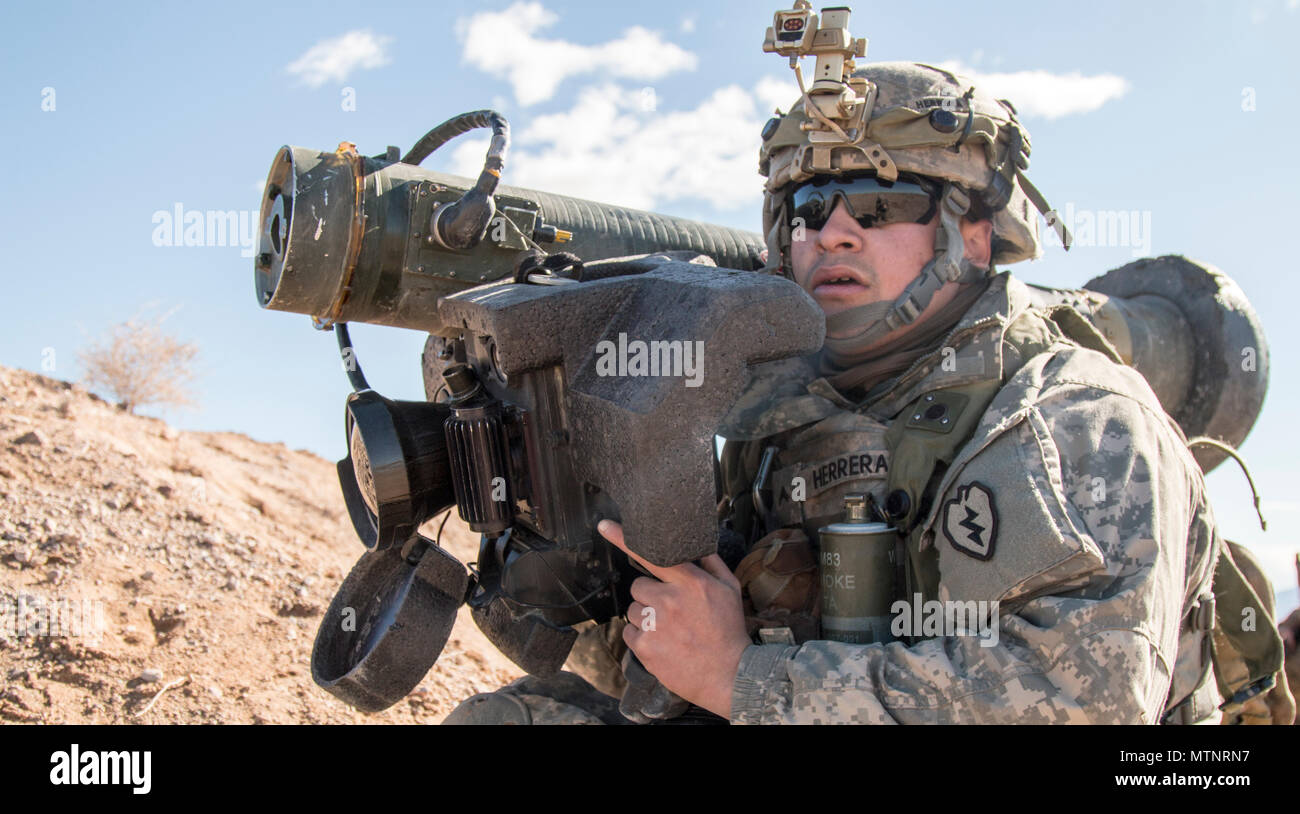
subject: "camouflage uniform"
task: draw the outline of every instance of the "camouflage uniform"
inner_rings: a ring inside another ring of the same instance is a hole
[[[757,511],[769,535],[757,541],[786,572],[740,563],[749,628],[786,627],[796,644],[754,644],[744,652],[733,686],[732,723],[1158,722],[1175,702],[1182,722],[1215,722],[1221,698],[1208,670],[1214,566],[1224,545],[1215,528],[1201,473],[1180,431],[1143,378],[1095,331],[1064,330],[1071,317],[1035,310],[1025,285],[1005,273],[995,276],[938,348],[858,404],[845,398],[805,358],[768,365],[737,405],[726,433],[740,451],[723,481],[737,527],[750,530],[756,517],[747,495],[764,448],[778,449],[770,477],[773,506]],[[759,171],[768,177],[763,211],[769,273],[790,274],[792,230],[789,190],[817,176],[872,172],[889,184],[906,172],[944,182],[933,258],[898,300],[836,313],[837,330],[824,351],[847,359],[891,327],[913,322],[944,283],[984,280],[963,255],[958,219],[978,204],[993,223],[992,264],[1003,265],[1039,255],[1036,208],[1065,236],[1047,203],[1026,177],[1030,142],[1010,103],[989,97],[965,79],[929,66],[883,62],[845,79],[860,99],[834,129],[809,112],[810,98],[765,128]],[[816,629],[816,582],[806,591],[806,557],[781,555],[839,516],[846,493],[866,493],[885,504],[902,472],[920,481],[906,515],[906,585],[897,598],[999,603],[999,634],[995,647],[975,636],[934,635],[904,643],[862,645],[800,639]],[[622,644],[612,626],[585,631],[567,666],[613,692]],[[941,457],[926,458],[908,433],[915,422],[954,442]],[[952,409],[931,423],[926,398]],[[807,488],[796,500],[795,478]]]
[[[732,723],[1155,723],[1170,699],[1182,699],[1201,681],[1201,631],[1195,623],[1197,600],[1209,594],[1214,562],[1221,547],[1198,466],[1142,376],[1104,353],[1074,343],[1030,306],[1027,286],[1005,273],[998,276],[951,332],[946,343],[861,406],[849,405],[802,361],[776,366],[747,393],[734,423],[762,442],[785,441],[773,480],[776,523],[812,529],[837,515],[844,494],[864,491],[883,503],[891,460],[885,433],[929,393],[995,377],[1001,386],[943,476],[911,536],[916,588],[926,600],[999,601],[999,642],[986,648],[976,636],[938,636],[911,643],[856,645],[827,641],[753,645],[744,652],[733,686]],[[545,687],[512,686],[492,695],[519,698],[530,713],[485,707],[487,695],[468,700],[448,720],[590,723],[609,718],[608,698],[589,689],[556,706]],[[622,644],[602,626],[583,633],[593,647],[578,647],[567,665],[600,688],[615,688],[617,657],[590,659],[582,654]],[[960,525],[963,489],[986,493],[996,521],[978,532]],[[1184,720],[1213,723],[1221,700],[1213,680],[1202,683]],[[1007,337],[1010,325],[1043,332],[1048,350],[1028,358]],[[784,482],[800,475],[810,482],[807,499],[793,502]],[[828,466],[823,458],[829,450],[832,461],[870,453],[870,466]],[[820,489],[812,483],[814,471],[830,469]],[[579,684],[567,673],[551,680]]]
[[[947,470],[911,537],[915,581],[926,599],[999,601],[1000,633],[996,646],[986,647],[975,636],[940,636],[916,642],[860,645],[823,641],[754,645],[745,650],[733,687],[731,721],[738,723],[1150,723],[1159,721],[1168,697],[1182,698],[1197,685],[1203,664],[1175,664],[1178,653],[1199,653],[1194,606],[1208,592],[1221,540],[1215,528],[1203,478],[1178,429],[1140,374],[1104,354],[1069,340],[1031,309],[1026,286],[1003,272],[948,335],[951,351],[929,354],[862,407],[855,448],[884,449],[883,434],[892,422],[909,420],[910,406],[925,394],[995,374],[1004,382]],[[806,419],[829,419],[825,384],[815,379],[802,395],[785,399],[754,419],[755,428],[782,429]],[[889,461],[809,497],[804,513],[816,524],[846,491],[865,491],[882,499]],[[1004,333],[1018,319],[1038,324],[1051,334],[1047,351],[1021,360]],[[1209,680],[1193,702],[1192,720],[1217,721],[1218,692]],[[974,528],[963,524],[972,491],[984,493],[989,507]],[[786,449],[785,460],[817,459]],[[880,428],[874,442],[867,427],[873,422]]]
[[[598,691],[577,675],[567,672],[560,672],[548,677],[525,676],[494,692],[477,694],[463,701],[446,716],[442,725],[614,725],[631,723],[619,714],[617,700]]]

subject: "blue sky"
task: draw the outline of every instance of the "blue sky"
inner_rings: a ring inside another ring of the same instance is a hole
[[[9,311],[0,339],[0,363],[77,380],[77,351],[114,324],[137,314],[177,310],[166,326],[201,349],[198,407],[160,413],[181,428],[235,430],[335,458],[342,455],[341,406],[347,388],[329,335],[312,330],[306,317],[259,310],[253,299],[251,261],[239,246],[155,246],[157,212],[255,210],[270,159],[282,143],[329,149],[345,138],[372,155],[392,143],[405,149],[429,127],[458,112],[492,106],[509,116],[516,138],[505,180],[750,229],[758,229],[757,133],[773,107],[795,95],[786,63],[758,47],[774,6],[754,2],[614,4],[547,1],[541,3],[419,4],[259,4],[180,5],[28,4],[4,10],[8,39],[0,54],[0,142],[9,158],[0,209],[0,245]],[[1295,587],[1292,559],[1300,544],[1300,497],[1292,490],[1299,442],[1289,415],[1300,394],[1293,312],[1300,292],[1290,238],[1297,228],[1300,155],[1292,140],[1300,125],[1294,88],[1300,0],[1134,4],[1104,1],[1073,8],[1027,2],[1001,3],[996,14],[964,3],[857,4],[852,31],[870,39],[868,60],[907,59],[958,66],[1012,97],[1033,137],[1031,177],[1059,210],[1137,212],[1142,235],[1125,246],[1082,245],[1012,269],[1028,281],[1070,287],[1139,256],[1179,252],[1222,268],[1239,283],[1259,312],[1271,349],[1271,386],[1262,416],[1242,449],[1262,490],[1270,531],[1259,532],[1243,477],[1225,465],[1208,478],[1224,534],[1256,547],[1280,587]],[[420,334],[356,325],[354,339],[371,384],[392,397],[420,398]],[[425,162],[431,168],[467,172],[480,161],[482,143],[467,136]]]

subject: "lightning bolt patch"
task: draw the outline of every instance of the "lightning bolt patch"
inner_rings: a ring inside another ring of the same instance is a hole
[[[968,538],[973,545],[977,546],[981,545],[980,535],[984,531],[984,527],[975,522],[978,517],[978,513],[966,505],[965,509],[967,517],[959,525],[969,530]]]
[[[988,487],[976,480],[957,488],[956,495],[945,504],[943,516],[943,532],[955,549],[980,560],[989,560],[993,556],[996,538],[998,518],[993,493]]]

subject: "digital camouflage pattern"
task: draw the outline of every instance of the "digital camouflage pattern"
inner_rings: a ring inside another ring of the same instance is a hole
[[[1029,167],[1030,139],[1010,103],[996,98],[964,76],[917,62],[872,62],[855,71],[854,76],[868,80],[874,88],[867,126],[858,142],[839,145],[819,134],[815,141],[808,129],[811,122],[801,103],[795,102],[764,141],[760,151],[760,171],[766,178],[763,216],[771,271],[788,262],[790,227],[784,194],[790,186],[820,174],[873,171],[888,181],[908,172],[952,182],[980,195],[997,198],[993,184],[1005,181],[1005,204],[992,214],[995,236],[993,264],[1004,265],[1036,257],[1041,253],[1036,210],[1047,212],[1046,202],[1023,174]]]
[[[609,725],[630,724],[618,711],[618,701],[598,691],[577,675],[567,672],[560,672],[548,677],[525,676],[494,692],[475,695],[462,702],[447,715],[442,725],[532,725],[545,724],[568,725]]]
[[[1007,328],[1029,312],[1027,287],[1004,272],[958,324],[945,344],[952,350],[930,354],[864,407],[863,412],[886,423],[910,418],[898,413],[925,393],[1011,372],[942,478],[931,506],[915,531],[925,599],[1000,602],[999,637],[992,648],[976,636],[936,636],[912,644],[856,645],[826,641],[751,646],[744,654],[733,688],[733,723],[1151,723],[1161,720],[1167,700],[1191,693],[1201,673],[1198,655],[1201,636],[1189,613],[1199,598],[1208,594],[1220,546],[1202,476],[1176,424],[1165,414],[1143,377],[1106,354],[1071,342],[1041,319],[1050,343],[1046,352],[1021,360],[1005,337]],[[942,511],[983,492],[990,495],[995,524],[973,509],[969,520]],[[1209,680],[1195,698],[1196,720],[1217,720],[1218,692]]]
[[[1003,272],[955,327],[944,346],[899,377],[857,412],[806,365],[784,362],[759,376],[732,416],[732,436],[745,435],[759,447],[782,438],[785,461],[818,461],[826,438],[853,439],[843,452],[878,448],[888,427],[924,394],[993,378],[1006,378],[938,485],[937,496],[913,532],[923,599],[1000,602],[997,646],[986,647],[978,636],[937,636],[908,644],[858,645],[824,641],[753,645],[744,654],[733,687],[732,723],[1152,723],[1160,720],[1167,703],[1193,693],[1203,673],[1201,641],[1206,634],[1194,624],[1196,601],[1209,594],[1213,568],[1221,546],[1200,473],[1179,430],[1139,374],[1102,352],[1079,346],[1031,308],[1025,285]],[[515,684],[497,693],[511,695],[510,707],[478,713],[475,719],[511,716],[522,702],[534,723],[575,722],[615,701],[607,695],[569,696],[559,707],[541,701],[547,687]],[[1216,723],[1221,699],[1212,678],[1194,692],[1185,721]],[[580,647],[567,665],[598,686],[610,685],[612,659],[586,657]],[[969,528],[951,509],[987,491],[996,525],[981,517]],[[1008,340],[1010,326],[1039,333],[1048,351],[1022,359],[1023,345]],[[866,472],[849,486],[883,498],[884,480]],[[604,650],[609,638],[604,627],[583,633],[593,652]],[[486,695],[467,701],[447,719],[463,719]],[[775,517],[788,520],[788,508],[776,506]]]
[[[579,633],[566,661],[567,668],[588,681],[601,693],[620,699],[628,686],[621,668],[622,659],[628,648],[622,637],[623,630],[627,623],[623,618],[617,618],[600,625],[587,621],[575,626]]]
[[[1275,686],[1266,693],[1262,693],[1251,698],[1232,715],[1225,715],[1222,723],[1273,724],[1289,725],[1296,722],[1296,705],[1291,690],[1298,685],[1292,674],[1294,665],[1284,660],[1283,669],[1277,673]],[[1257,596],[1270,619],[1277,619],[1273,586],[1266,576],[1262,565],[1254,553],[1242,545],[1226,539],[1225,544],[1229,547],[1232,558]],[[1287,621],[1278,625],[1282,635],[1285,652],[1291,655],[1291,651],[1287,646]]]

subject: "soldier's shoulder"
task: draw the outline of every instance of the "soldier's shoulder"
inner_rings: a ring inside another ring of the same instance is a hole
[[[1166,423],[1167,416],[1158,398],[1144,377],[1131,367],[1115,361],[1101,352],[1072,343],[1062,342],[1028,360],[1009,378],[990,407],[1004,410],[1034,406],[1041,412],[1049,414],[1073,408],[1080,404],[1095,405],[1104,400],[1114,409],[1134,411],[1160,423]]]
[[[1060,342],[1051,349],[1028,360],[995,395],[981,419],[971,442],[959,454],[959,460],[973,457],[998,437],[1025,425],[1032,427],[1044,454],[1053,460],[1046,462],[1066,480],[1083,483],[1089,467],[1098,467],[1098,455],[1123,452],[1122,458],[1143,458],[1146,466],[1160,470],[1162,478],[1190,480],[1195,491],[1202,490],[1200,470],[1190,452],[1183,431],[1167,413],[1141,374],[1097,351]],[[1123,469],[1130,463],[1114,462],[1113,466]]]
[[[969,442],[959,450],[939,486],[925,523],[937,543],[945,586],[952,596],[1021,601],[1045,591],[1073,590],[1107,569],[1145,561],[1154,555],[1142,541],[1158,536],[1151,512],[1174,512],[1183,517],[1201,493],[1200,474],[1180,432],[1139,374],[1090,349],[1062,344],[1029,360],[996,395]],[[1167,529],[1186,528],[1178,522],[1167,522]]]

